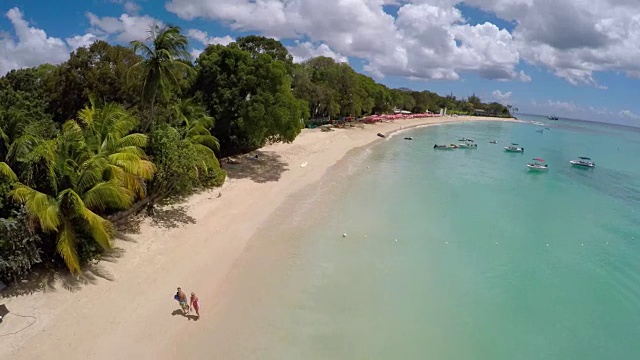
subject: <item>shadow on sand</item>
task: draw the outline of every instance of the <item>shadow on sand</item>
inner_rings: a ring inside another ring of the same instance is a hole
[[[258,150],[238,158],[237,163],[231,163],[222,161],[222,166],[227,173],[227,176],[232,179],[244,179],[246,178],[258,183],[262,183],[278,181],[284,172],[289,170],[286,163],[282,161],[281,156],[275,153],[262,151]]]
[[[111,281],[115,280],[114,276],[98,262],[95,261],[84,266],[82,274],[75,276],[71,274],[65,269],[41,269],[34,272],[28,280],[19,281],[0,292],[0,299],[18,297],[32,294],[38,292],[56,292],[60,288],[72,292],[78,291],[85,285],[96,285],[100,279]],[[115,262],[122,256],[123,250],[116,248],[103,254],[99,259],[108,262]]]
[[[176,309],[170,314],[173,316],[177,316],[179,315],[184,317],[188,319],[189,320],[197,321],[199,319],[198,316],[189,314],[185,314],[181,309]]]

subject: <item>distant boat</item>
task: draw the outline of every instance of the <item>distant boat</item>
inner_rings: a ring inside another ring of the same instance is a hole
[[[548,116],[548,119],[551,120],[559,120],[559,118],[555,116]]]
[[[377,133],[377,136],[383,138],[385,138],[385,135],[381,133]]]
[[[497,140],[492,140],[488,143],[494,144],[497,144]]]
[[[579,157],[578,160],[571,160],[570,163],[575,166],[582,167],[592,168],[595,167],[595,162],[591,161],[592,160],[588,157]]]
[[[413,138],[411,137],[405,137],[404,140],[413,140]]]
[[[548,165],[544,164],[543,165],[544,159],[538,158],[533,158],[534,162],[532,163],[527,164],[527,168],[531,171],[547,171],[548,169]]]
[[[538,128],[537,130],[536,128],[536,132],[541,133],[543,133],[544,130],[542,128]]]
[[[433,148],[435,149],[446,150],[450,150],[458,148],[458,146],[453,144],[447,145],[441,145],[435,144]]]
[[[548,127],[545,127],[546,130],[552,130]]]
[[[515,143],[513,143],[509,146],[504,147],[505,151],[510,152],[519,152],[523,153],[524,152],[524,148],[519,146]]]

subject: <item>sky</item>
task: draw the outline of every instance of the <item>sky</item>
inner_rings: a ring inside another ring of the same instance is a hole
[[[495,101],[518,108],[520,112],[541,114],[640,126],[640,104],[637,93],[640,79],[640,0],[426,0],[67,0],[54,2],[49,0],[0,0],[0,76],[13,69],[67,61],[71,51],[101,39],[117,45],[145,39],[151,23],[178,25],[190,39],[190,50],[194,58],[209,44],[228,44],[239,36],[255,34],[276,38],[286,45],[296,62],[322,55],[348,63],[355,69],[388,86],[434,91],[442,95],[452,93],[460,98],[475,94],[485,101]]]

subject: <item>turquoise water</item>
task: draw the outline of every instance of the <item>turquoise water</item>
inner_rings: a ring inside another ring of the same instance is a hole
[[[218,309],[228,327],[211,330],[209,339],[226,358],[285,359],[582,359],[640,359],[640,165],[640,129],[561,121],[549,122],[551,129],[538,134],[533,125],[489,122],[446,125],[418,129],[394,137],[343,162],[334,176],[301,202],[289,208],[291,218],[271,233],[246,256],[247,270],[239,271],[240,286],[230,296],[230,301]],[[456,142],[461,136],[477,140],[477,150],[437,151],[432,144]],[[533,157],[543,157],[550,168],[547,174],[528,173],[525,164]],[[568,161],[579,156],[591,156],[598,166],[589,170],[572,168]],[[505,154],[502,147],[513,141],[525,147],[525,154]],[[264,257],[266,247],[274,250]],[[410,134],[414,141],[402,140]],[[494,138],[499,145],[488,144]]]

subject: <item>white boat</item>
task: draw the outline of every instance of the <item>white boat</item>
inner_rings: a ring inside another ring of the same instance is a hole
[[[504,147],[505,151],[510,152],[524,152],[524,148],[515,143],[513,143],[509,146]]]
[[[491,140],[490,143],[493,144],[497,144],[497,140]]]
[[[595,167],[595,162],[591,161],[591,159],[587,157],[580,157],[576,160],[571,160],[570,163],[575,166],[582,167],[592,168]]]
[[[543,165],[544,160],[540,158],[533,158],[534,162],[532,163],[527,164],[527,168],[531,171],[547,171],[548,169],[548,165],[544,164]]]
[[[441,145],[435,144],[433,148],[435,149],[444,150],[452,150],[458,148],[458,146],[453,144],[447,145]]]
[[[463,143],[458,144],[458,147],[461,148],[466,148],[468,149],[477,148],[477,145],[473,140],[469,139],[464,139],[465,142]]]

